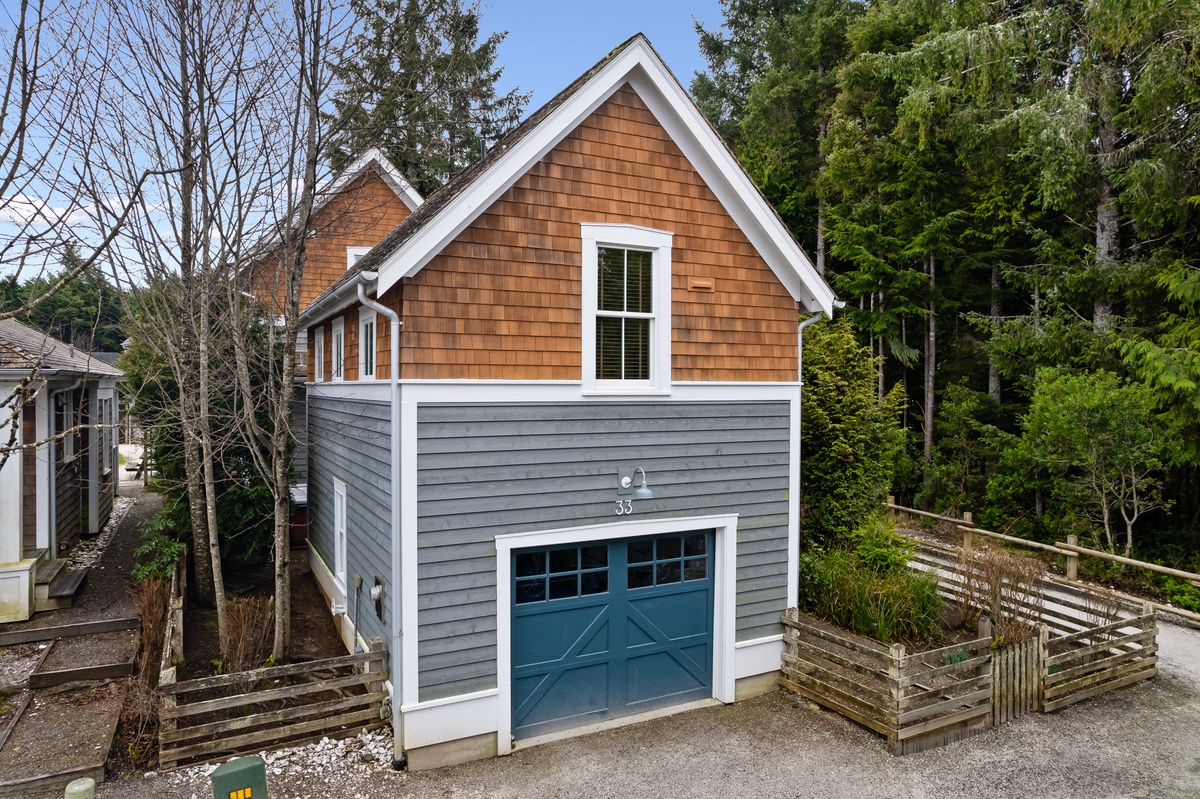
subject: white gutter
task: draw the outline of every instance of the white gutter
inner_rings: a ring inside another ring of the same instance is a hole
[[[392,579],[391,603],[392,621],[391,665],[393,690],[392,711],[396,757],[403,751],[403,726],[399,711],[402,692],[400,663],[403,650],[401,622],[402,575],[401,564],[401,416],[399,369],[399,342],[402,323],[398,313],[377,301],[367,297],[365,287],[369,284],[377,284],[378,273],[365,271],[359,273],[356,283],[358,298],[362,305],[390,319],[390,357],[389,376],[391,391],[391,472],[390,487],[391,557]]]

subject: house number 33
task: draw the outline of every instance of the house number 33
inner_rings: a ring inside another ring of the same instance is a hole
[[[615,500],[615,511],[616,515],[622,515],[631,514],[633,511],[632,500],[628,499],[623,500]]]

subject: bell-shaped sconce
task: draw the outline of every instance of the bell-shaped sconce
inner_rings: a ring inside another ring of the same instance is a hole
[[[641,471],[642,479],[641,485],[634,491],[634,497],[638,499],[648,499],[653,498],[653,493],[648,486],[646,472],[641,466],[635,469],[634,475]]]

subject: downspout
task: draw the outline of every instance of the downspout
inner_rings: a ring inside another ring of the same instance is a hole
[[[819,311],[799,323],[798,328],[798,401],[800,405],[801,431],[802,429],[802,414],[803,404],[802,400],[803,390],[803,379],[802,375],[803,361],[803,333],[805,329],[815,323],[824,315]],[[803,465],[802,454],[802,442],[798,447],[797,455],[798,463],[798,471],[801,482]],[[834,309],[840,309],[845,307],[845,302],[835,299],[832,304]]]
[[[391,476],[390,485],[391,495],[390,508],[392,589],[391,596],[392,628],[391,657],[392,709],[396,761],[401,758],[403,750],[403,729],[400,717],[402,638],[401,622],[402,576],[400,551],[401,547],[401,414],[399,368],[399,341],[402,322],[398,313],[366,295],[365,286],[378,280],[377,272],[364,272],[359,273],[357,296],[362,305],[389,319],[391,323],[390,332],[390,357],[389,372],[391,403]]]
[[[56,453],[56,442],[52,441],[48,443],[49,479],[48,512],[49,527],[48,538],[49,560],[57,559],[57,471],[58,465]],[[80,378],[68,386],[50,391],[49,396],[48,414],[50,422],[53,423],[55,412],[55,398],[60,394],[74,391],[81,387],[83,380]],[[51,437],[61,434],[62,430],[52,430]]]

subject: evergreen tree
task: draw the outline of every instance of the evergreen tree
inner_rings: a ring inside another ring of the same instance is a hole
[[[476,159],[520,119],[530,95],[514,89],[500,96],[495,88],[503,70],[494,63],[506,33],[495,33],[480,41],[480,11],[478,3],[459,0],[351,0],[351,5],[363,27],[335,72],[342,86],[333,99],[338,132],[334,147],[333,166],[337,170],[370,147],[378,145],[411,184],[425,196],[437,189],[453,174]]]
[[[21,317],[21,321],[84,351],[119,352],[125,337],[122,321],[124,314],[120,295],[96,269],[92,267],[69,280],[52,296]],[[35,277],[21,284],[6,284],[0,287],[0,310],[15,309],[41,296],[80,266],[82,260],[74,247],[68,246],[62,258],[62,270],[58,274]]]

